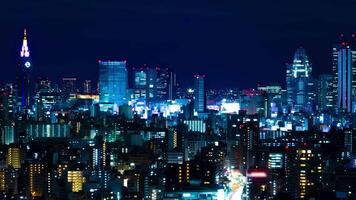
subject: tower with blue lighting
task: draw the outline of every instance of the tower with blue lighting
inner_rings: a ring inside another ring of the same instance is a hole
[[[342,111],[351,112],[352,110],[352,105],[353,97],[352,97],[355,89],[353,87],[355,86],[353,78],[355,69],[354,68],[354,60],[353,56],[354,53],[346,42],[342,42],[344,43],[341,43],[338,49],[337,60],[337,82],[337,106],[338,110]]]
[[[194,111],[200,113],[204,112],[206,107],[205,87],[205,75],[195,75],[194,78]]]
[[[99,61],[99,93],[100,103],[107,104],[112,104],[118,106],[120,106],[127,103],[127,98],[128,76],[126,66],[126,61]]]
[[[309,84],[311,80],[312,65],[309,61],[308,57],[304,48],[298,48],[294,55],[293,63],[287,65],[286,77],[287,87],[287,102],[291,110],[298,111],[296,112],[308,110],[307,108],[310,107],[311,102],[309,96],[310,89]]]
[[[23,111],[27,110],[30,106],[31,94],[31,79],[32,65],[29,48],[28,44],[27,35],[26,29],[24,29],[24,33],[21,50],[20,53],[20,60],[18,70],[18,101],[19,111]]]

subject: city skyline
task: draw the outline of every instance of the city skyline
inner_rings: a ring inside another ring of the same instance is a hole
[[[63,0],[30,2],[22,1],[18,3],[7,3],[5,11],[0,10],[0,22],[4,22],[4,31],[0,31],[0,66],[4,66],[0,74],[0,200],[7,200],[222,200],[356,200],[356,90],[356,34],[349,34],[354,27],[356,3],[348,0],[319,2],[298,1],[248,2],[218,2],[197,0],[191,3],[168,1],[134,3],[121,1],[75,1]]]
[[[183,85],[191,84],[190,79],[182,78],[188,68],[191,75],[204,73],[209,77],[219,74],[214,80],[218,81],[218,87],[236,87],[243,88],[256,86],[257,84],[284,83],[285,63],[290,61],[295,49],[304,46],[314,67],[313,76],[330,72],[332,64],[330,57],[333,45],[338,41],[339,34],[351,35],[353,31],[350,20],[332,21],[326,13],[332,9],[339,10],[348,10],[351,2],[335,4],[328,2],[321,4],[302,2],[298,5],[282,3],[275,8],[276,4],[268,5],[260,4],[275,11],[273,15],[264,10],[254,7],[249,3],[192,3],[188,9],[184,9],[184,5],[173,3],[178,8],[171,14],[172,6],[156,3],[151,6],[152,12],[147,11],[148,4],[143,4],[137,7],[130,3],[103,3],[81,4],[79,0],[77,3],[58,3],[56,7],[41,2],[32,4],[26,3],[15,5],[11,3],[4,5],[15,12],[10,13],[6,10],[2,13],[6,28],[0,35],[0,53],[3,57],[1,64],[10,74],[16,75],[12,67],[19,61],[13,56],[13,52],[17,50],[23,28],[28,28],[29,34],[29,40],[32,50],[33,64],[37,65],[36,74],[43,75],[59,80],[57,74],[95,80],[97,71],[97,60],[102,59],[120,60],[127,59],[129,67],[138,67],[146,63],[152,66],[168,66],[176,70],[178,75],[181,79]],[[99,8],[113,10],[118,9],[118,16],[102,12]],[[247,80],[244,75],[252,73],[255,69],[262,72]],[[260,59],[251,59],[254,51],[259,52]],[[316,7],[322,11],[320,15],[310,13]],[[10,82],[14,76],[5,76],[1,79]],[[342,13],[335,17],[342,19],[346,16]],[[81,13],[82,17],[75,17],[77,11]],[[61,15],[65,9],[68,16]],[[284,15],[284,10],[289,11],[289,15]],[[262,79],[262,74],[271,74]],[[39,11],[33,13],[30,8]],[[307,33],[296,29],[303,30],[303,26]],[[314,25],[316,21],[322,22]],[[235,73],[229,73],[232,69]],[[303,3],[308,6],[302,7]],[[246,11],[257,11],[250,13]],[[299,16],[304,13],[308,15]],[[295,11],[299,9],[301,13]]]
[[[114,61],[122,61],[128,63],[126,68],[131,70],[129,71],[134,71],[135,69],[144,68],[154,68],[161,67],[165,68],[167,67],[176,70],[169,65],[153,64],[142,63],[137,65],[131,65],[127,58],[121,58],[123,59],[115,58],[110,59],[98,59],[93,63],[96,63],[96,68],[94,73],[89,76],[87,74],[81,78],[80,74],[83,72],[79,71],[79,75],[78,76],[78,71],[74,70],[71,72],[67,72],[66,76],[62,76],[55,74],[51,73],[47,75],[44,73],[40,74],[34,65],[34,71],[32,72],[37,78],[46,77],[59,83],[62,78],[70,77],[74,77],[78,78],[83,81],[87,80],[90,78],[96,82],[99,82],[97,75],[99,71],[99,67],[101,60]],[[293,52],[290,57],[286,62],[281,65],[285,67],[280,70],[284,73],[279,77],[277,78],[282,80],[266,81],[262,80],[258,81],[251,85],[250,84],[243,87],[239,87],[235,84],[226,86],[227,85],[222,85],[215,87],[209,84],[209,88],[214,89],[220,89],[228,87],[229,88],[252,88],[261,85],[277,85],[286,86],[284,78],[285,72],[288,68],[287,66],[293,64]],[[341,45],[343,41],[349,41],[353,42],[354,34],[350,34],[350,37],[343,35],[345,34],[340,34],[338,37],[340,40],[333,45]],[[319,77],[320,75],[331,74],[332,70],[331,66],[333,65],[332,58],[330,62],[330,67],[324,71],[316,74],[314,70],[311,76],[315,77]],[[193,87],[193,82],[188,79],[179,79],[183,85],[183,87]],[[300,46],[295,48],[295,50],[302,49],[309,55],[309,51],[302,46]],[[2,84],[13,81],[11,78],[6,77],[2,83]],[[215,81],[216,76],[212,75],[210,81],[208,78],[208,82]],[[191,72],[192,77],[199,73]],[[26,32],[28,28],[24,28],[22,32]],[[332,56],[333,51],[331,50],[329,56]],[[205,75],[207,73],[200,73]],[[312,69],[315,69],[314,65]],[[26,45],[28,43],[26,40]],[[16,76],[16,71],[14,75]]]

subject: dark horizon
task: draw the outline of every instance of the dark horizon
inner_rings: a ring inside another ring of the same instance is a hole
[[[88,79],[97,80],[97,59],[128,60],[128,67],[139,67],[144,64],[166,66],[176,69],[178,79],[184,86],[191,85],[193,74],[206,74],[210,88],[236,87],[241,88],[250,88],[260,84],[278,83],[285,86],[285,63],[291,62],[295,50],[301,46],[305,48],[312,64],[314,76],[324,73],[331,73],[331,53],[332,47],[338,39],[340,33],[350,34],[354,31],[353,24],[356,14],[352,9],[356,2],[346,1],[323,1],[322,3],[303,0],[296,2],[259,2],[260,7],[253,4],[259,1],[244,3],[201,1],[192,3],[176,2],[167,3],[162,1],[154,3],[146,2],[136,5],[132,2],[94,2],[78,1],[72,4],[68,1],[34,2],[19,1],[20,3],[10,2],[4,3],[0,18],[3,29],[0,33],[0,65],[4,70],[0,77],[3,82],[14,82],[16,73],[15,68],[19,61],[19,54],[24,27],[28,29],[28,40],[36,76],[47,76],[56,82],[63,77],[77,77],[81,80]]]

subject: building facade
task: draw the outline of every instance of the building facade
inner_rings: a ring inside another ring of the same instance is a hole
[[[205,76],[203,75],[195,75],[194,78],[194,111],[199,113],[200,112],[204,112],[206,107],[206,103],[205,86]]]
[[[353,100],[352,95],[354,85],[356,86],[354,83],[353,78],[354,69],[353,60],[353,55],[352,51],[350,47],[347,43],[342,43],[339,47],[337,54],[337,107],[338,109],[343,111],[350,112],[352,111],[352,102]]]
[[[100,103],[111,104],[119,106],[127,103],[127,98],[128,76],[126,66],[126,61],[99,61],[99,93]]]
[[[31,78],[32,66],[29,48],[28,44],[26,28],[24,31],[23,41],[20,53],[20,62],[18,70],[18,75],[17,80],[18,78],[17,99],[18,97],[17,103],[19,107],[19,111],[24,111],[30,108],[30,98],[32,93],[31,82]]]
[[[310,93],[308,86],[311,79],[312,66],[309,60],[304,48],[298,48],[294,55],[293,63],[287,65],[286,79],[287,85],[287,101],[290,109],[298,112],[304,110],[309,109],[311,102],[309,102],[309,98],[308,93]]]

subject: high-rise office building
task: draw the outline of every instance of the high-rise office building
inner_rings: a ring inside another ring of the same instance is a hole
[[[9,166],[11,166],[16,169],[20,169],[21,167],[21,152],[20,148],[16,147],[10,147],[8,150],[7,154],[6,163]]]
[[[258,153],[258,149],[260,145],[259,136],[258,137],[259,131],[259,122],[258,115],[249,115],[245,112],[241,112],[237,114],[228,115],[227,124],[228,122],[228,128],[229,140],[234,141],[235,139],[236,151],[236,157],[234,158],[236,163],[236,167],[243,171],[249,169],[249,167],[257,165],[260,161]]]
[[[197,112],[204,112],[206,107],[206,103],[205,86],[205,75],[195,75],[194,78],[194,111]]]
[[[177,91],[179,86],[177,80],[176,73],[172,71],[171,70],[169,77],[170,77],[168,87],[168,99],[171,100],[172,100],[177,98]]]
[[[83,186],[85,182],[85,178],[83,176],[83,172],[80,170],[69,170],[68,172],[67,179],[69,184],[70,182],[71,186],[71,191],[74,192],[79,192],[83,190]]]
[[[240,96],[240,104],[241,110],[245,110],[248,114],[258,114],[262,116],[267,116],[269,112],[268,101],[269,100],[266,92],[258,90],[251,89],[249,90],[242,90]]]
[[[23,40],[21,49],[20,54],[20,62],[18,75],[17,80],[18,78],[18,89],[17,87],[18,93],[18,100],[17,100],[19,108],[20,111],[24,111],[28,109],[30,105],[31,95],[32,91],[31,84],[31,75],[32,67],[29,48],[27,38],[27,33],[25,28],[24,33]]]
[[[146,101],[148,102],[152,102],[156,100],[157,100],[157,71],[155,69],[149,68],[146,71],[146,88],[147,86]]]
[[[7,192],[5,193],[9,195],[14,194],[18,194],[18,193],[19,174],[17,170],[10,168],[0,168],[0,191],[3,192]]]
[[[148,103],[156,101],[171,100],[175,98],[175,94],[177,85],[176,76],[174,72],[169,68],[162,68],[158,67],[154,68],[150,68],[145,65],[138,69],[134,69],[134,87],[132,99],[136,99],[146,100]]]
[[[296,159],[297,163],[295,170],[297,175],[297,193],[295,196],[299,199],[304,199],[321,187],[322,180],[323,164],[321,155],[319,150],[306,147],[302,147],[297,150],[297,155]]]
[[[206,132],[206,122],[205,124],[204,120],[194,119],[190,119],[192,120],[185,120],[184,122],[188,127],[188,131],[204,133]]]
[[[158,67],[156,68],[157,72],[157,99],[162,100],[168,100],[169,98],[169,94],[170,78],[171,72],[169,68],[160,68]]]
[[[318,110],[321,111],[325,110],[329,110],[333,108],[334,107],[333,102],[333,76],[329,74],[323,74],[319,76],[317,87],[318,94],[317,99]]]
[[[14,116],[14,109],[16,108],[15,104],[16,104],[16,93],[15,89],[12,84],[8,84],[4,86],[6,87],[1,88],[0,91],[0,116],[3,121],[7,121],[11,120]]]
[[[310,77],[307,84],[307,103],[305,107],[305,111],[310,112],[312,112],[316,110],[317,98],[317,83],[318,85],[317,79],[315,79],[312,77]]]
[[[290,108],[295,111],[301,111],[306,110],[311,103],[308,97],[309,90],[308,85],[311,79],[310,78],[312,69],[312,65],[310,63],[307,55],[304,48],[298,48],[294,55],[293,63],[287,65],[286,79],[287,83],[287,101]]]
[[[353,61],[354,61],[353,57],[353,53],[350,47],[346,42],[342,42],[338,47],[337,52],[337,106],[338,109],[343,111],[350,112],[352,111],[353,91],[354,86],[356,87],[354,84],[353,78],[353,74],[355,71]]]
[[[77,91],[77,85],[76,87],[77,78],[71,78],[65,77],[67,78],[62,78],[62,91],[67,94],[76,93]]]
[[[278,113],[282,113],[283,108],[282,99],[282,90],[281,86],[275,85],[269,85],[265,86],[258,86],[256,91],[264,91],[267,97],[264,102],[267,103],[267,109],[266,111],[264,106],[263,108],[265,113],[274,118],[275,117],[277,117]],[[267,113],[265,112],[268,111]]]
[[[332,49],[332,84],[333,90],[332,88],[333,100],[333,104],[334,108],[337,108],[338,90],[338,50],[339,45],[335,45]]]
[[[35,198],[42,197],[44,194],[45,193],[47,184],[46,183],[46,174],[45,165],[42,163],[29,163],[28,166],[28,190],[30,193],[31,197]]]
[[[36,93],[41,92],[50,92],[52,88],[51,87],[51,80],[47,77],[38,77],[35,84],[35,91]]]
[[[15,143],[15,136],[14,125],[8,125],[4,126],[1,130],[1,140],[2,144],[4,144],[8,145],[14,143]]]
[[[128,76],[126,66],[126,61],[99,61],[99,93],[100,103],[109,104],[114,104],[119,106],[127,103],[127,98]]]
[[[34,124],[28,124],[26,128],[27,136],[30,138],[52,138],[50,137],[57,138],[62,138],[69,137],[70,130],[70,126],[67,124],[58,124],[50,123],[52,124],[40,123],[36,123]]]
[[[141,68],[142,69],[136,70],[134,72],[134,88],[133,95],[131,98],[136,100],[138,99],[145,100],[147,95],[147,90],[146,92],[147,84],[147,74],[145,69]]]
[[[177,85],[176,76],[174,72],[169,68],[162,68],[158,67],[154,68],[150,68],[145,65],[138,69],[134,69],[134,87],[132,99],[136,99],[146,100],[148,103],[157,101],[170,100],[174,99]]]
[[[170,68],[166,67],[167,68],[156,68],[157,72],[157,99],[162,100],[172,100],[176,98],[176,94],[175,96],[177,86],[178,86],[176,79],[176,75]]]
[[[346,129],[345,131],[344,129],[344,152],[342,152],[342,156],[348,159],[350,158],[354,151],[353,150],[353,131],[351,130]]]
[[[351,39],[345,37],[342,33],[339,43],[333,46],[332,52],[332,60],[333,92],[332,91],[333,97],[333,106],[338,109],[344,111],[351,112],[352,108],[352,103],[355,99],[354,97],[356,92],[356,66],[355,61],[356,61],[355,39],[353,35]],[[347,83],[352,83],[348,90]],[[351,94],[349,98],[347,95],[349,93],[351,88]],[[351,105],[350,109],[344,107],[348,106],[347,105]],[[344,74],[339,74],[340,69]],[[350,80],[346,80],[350,76]],[[349,74],[348,69],[350,69],[350,73]],[[342,80],[338,80],[342,77]],[[349,103],[345,103],[348,101],[349,99]],[[340,105],[344,103],[345,105]]]
[[[92,93],[91,86],[91,80],[85,80],[83,84],[83,93],[88,94]]]

